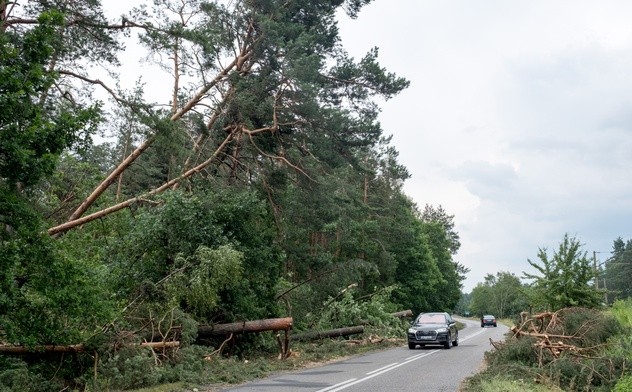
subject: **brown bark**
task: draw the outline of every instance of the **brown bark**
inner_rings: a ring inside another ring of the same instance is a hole
[[[412,310],[408,309],[408,310],[392,313],[392,316],[399,318],[413,317],[413,314]]]
[[[329,338],[336,337],[347,336],[355,334],[359,334],[364,332],[364,325],[357,326],[347,327],[323,331],[305,332],[307,333],[296,334],[292,335],[291,340],[313,340]]]
[[[126,207],[134,203],[136,198],[127,201],[121,204],[102,210],[97,213],[91,215],[91,219],[85,221],[80,218],[87,210],[116,179],[124,171],[153,143],[156,137],[151,137],[139,146],[108,175],[81,204],[73,213],[65,223],[49,229],[48,232],[51,235],[59,234],[89,221],[93,220]],[[207,84],[179,110],[172,115],[169,121],[177,121],[194,107],[205,97],[209,90],[226,77],[230,71],[246,58],[250,57],[250,52],[243,52],[221,71],[212,81]],[[180,180],[183,176],[177,178]],[[150,193],[159,193],[152,191]]]
[[[66,223],[53,227],[48,230],[48,235],[55,235],[62,233],[75,227],[84,224],[125,208],[141,200],[162,192],[172,186],[176,183],[197,173],[210,164],[223,149],[227,143],[231,140],[232,136],[229,135],[211,157],[201,164],[195,167],[178,177],[167,182],[158,188],[138,197],[132,198],[120,203],[83,217],[67,221]]]
[[[36,346],[32,348],[28,348],[23,346],[5,345],[0,345],[0,354],[12,354],[17,355],[34,354],[42,352],[45,353],[66,353],[81,352],[85,351],[85,346],[82,344],[76,344],[74,345],[50,345]],[[180,346],[178,341],[169,341],[167,342],[147,342],[136,344],[128,344],[124,347],[133,347],[131,346],[154,348],[171,348]]]
[[[204,325],[198,327],[198,337],[201,338],[218,335],[224,335],[232,333],[236,334],[241,333],[252,333],[268,331],[288,331],[292,328],[293,322],[293,317],[287,317],[285,318],[266,319],[240,322],[226,324]]]

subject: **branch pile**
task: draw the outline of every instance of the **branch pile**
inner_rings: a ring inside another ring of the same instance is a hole
[[[598,348],[603,346],[602,342],[595,342],[593,338],[600,334],[599,329],[599,317],[595,310],[580,308],[565,308],[555,312],[546,312],[530,315],[526,312],[521,313],[521,319],[519,325],[515,325],[511,328],[514,338],[520,338],[529,337],[534,339],[533,345],[537,349],[539,366],[542,367],[544,362],[557,359],[565,354],[588,358],[595,354]]]

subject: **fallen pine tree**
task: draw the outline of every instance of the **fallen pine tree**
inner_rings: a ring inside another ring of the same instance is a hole
[[[86,351],[86,346],[83,344],[75,344],[71,345],[40,345],[32,347],[29,347],[17,345],[0,345],[0,353],[5,354],[23,355],[37,353],[74,353]],[[124,345],[127,347],[136,347],[157,349],[164,348],[174,348],[179,346],[181,342],[175,341],[168,341],[164,342],[154,342],[132,343]]]
[[[364,333],[364,325],[359,325],[361,326],[356,326],[340,328],[322,331],[316,331],[308,332],[297,334],[292,335],[292,340],[300,341],[303,340],[314,340],[337,337],[347,336],[355,334],[359,334]]]

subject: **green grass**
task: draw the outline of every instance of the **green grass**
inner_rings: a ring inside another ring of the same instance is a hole
[[[466,390],[469,392],[500,392],[498,391],[507,392],[548,392],[550,391],[561,392],[562,390],[558,388],[534,383],[533,380],[527,380],[507,378],[500,376],[496,376],[487,380],[482,380],[475,386],[471,386]]]

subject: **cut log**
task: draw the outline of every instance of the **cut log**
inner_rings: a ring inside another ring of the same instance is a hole
[[[399,318],[412,317],[413,315],[413,314],[412,310],[408,309],[408,310],[392,313],[392,316]]]
[[[0,345],[0,354],[10,354],[19,355],[43,353],[66,353],[81,352],[85,351],[85,346],[82,344],[76,344],[74,345],[42,345],[29,348],[24,346],[6,345]],[[160,348],[171,348],[180,346],[178,341],[169,341],[167,342],[148,342],[136,344],[127,344],[123,347],[137,347]]]
[[[364,326],[360,325],[361,326],[357,326],[341,328],[324,331],[320,331],[308,332],[299,334],[295,334],[291,336],[291,340],[313,340],[329,338],[336,337],[347,336],[355,334],[360,334],[364,332]]]
[[[293,317],[287,317],[285,318],[266,319],[260,320],[248,321],[225,324],[203,325],[198,327],[198,338],[202,338],[211,336],[224,335],[232,333],[236,334],[245,333],[252,333],[268,331],[288,331],[292,328],[293,322]]]

